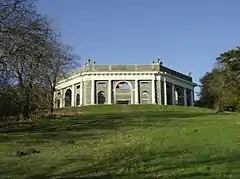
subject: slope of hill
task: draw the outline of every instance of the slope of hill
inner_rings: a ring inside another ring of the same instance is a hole
[[[239,178],[240,174],[239,169],[240,163],[239,158],[240,144],[240,114],[236,113],[232,113],[216,114],[213,110],[190,107],[146,105],[130,106],[114,105],[112,106],[90,106],[82,108],[63,109],[57,112],[67,113],[70,112],[80,114],[73,117],[69,117],[52,119],[44,119],[36,123],[21,123],[17,128],[7,129],[2,126],[0,137],[0,177],[19,178],[69,178],[73,177],[84,178],[178,178],[219,178],[226,177]]]

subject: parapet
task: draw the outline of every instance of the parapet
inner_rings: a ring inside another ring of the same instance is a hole
[[[181,73],[171,69],[164,66],[163,67],[163,63],[158,58],[155,62],[153,59],[152,64],[112,64],[106,65],[96,64],[95,61],[93,61],[89,59],[84,65],[82,68],[75,70],[74,70],[69,74],[68,74],[63,77],[58,78],[58,81],[64,79],[65,79],[78,74],[90,73],[93,72],[93,73],[100,72],[107,72],[105,73],[112,72],[156,72],[156,73],[160,72],[164,72],[191,82],[192,82],[192,77],[190,76],[185,75]]]

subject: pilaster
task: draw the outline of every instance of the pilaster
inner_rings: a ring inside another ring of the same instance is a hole
[[[155,79],[152,79],[152,104],[156,104],[156,98],[155,85]]]
[[[162,102],[162,92],[161,88],[162,90],[161,85],[161,76],[159,76],[159,82],[158,80],[159,90],[160,90],[159,93],[159,103],[161,106]]]
[[[81,81],[80,86],[80,106],[84,105],[83,104],[83,81]]]
[[[184,106],[187,106],[187,91],[185,87],[184,90]]]
[[[92,80],[91,83],[91,104],[95,104],[95,80]]]
[[[135,80],[135,104],[139,104],[139,92],[138,85],[139,87],[138,80]]]
[[[72,90],[71,88],[72,93],[71,100],[71,105],[72,107],[75,106],[75,87],[74,89],[75,85],[72,85]]]
[[[62,108],[65,107],[65,96],[64,89],[62,89],[61,92],[62,95],[61,100],[61,105],[60,105]]]
[[[108,104],[112,104],[112,81],[110,80],[108,80]]]
[[[57,101],[56,98],[57,94],[56,90],[53,94],[53,104],[54,108],[57,108]]]
[[[164,75],[164,105],[167,105],[167,86],[166,79],[166,75]]]
[[[172,105],[175,105],[176,98],[175,100],[176,97],[175,94],[175,84],[172,84]]]
[[[194,106],[194,89],[192,89],[191,92],[191,106]]]

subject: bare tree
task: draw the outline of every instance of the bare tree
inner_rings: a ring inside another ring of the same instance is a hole
[[[46,108],[50,107],[53,113],[53,93],[54,93],[58,76],[65,73],[71,68],[76,58],[69,47],[61,43],[59,36],[52,30],[51,25],[47,19],[38,13],[35,8],[35,1],[27,0],[1,0],[0,3],[0,74],[2,78],[0,82],[5,90],[5,94],[1,94],[0,98],[4,96],[13,90],[18,102],[15,104],[24,118],[29,118],[33,111],[40,108]]]
[[[54,41],[53,43],[49,43],[48,60],[44,61],[48,64],[45,64],[44,73],[44,80],[50,91],[51,96],[50,105],[50,110],[53,115],[54,103],[54,93],[56,89],[57,80],[59,76],[63,76],[71,70],[79,66],[78,59],[79,61],[79,56],[73,53],[71,47],[65,45],[60,42]]]

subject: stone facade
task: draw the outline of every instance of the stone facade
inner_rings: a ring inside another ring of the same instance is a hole
[[[73,72],[63,79],[59,79],[56,88],[57,89],[54,95],[56,108],[101,104],[152,104],[175,105],[193,106],[194,100],[194,88],[197,84],[193,83],[191,77],[172,70],[162,65],[159,61],[149,65],[97,65],[90,61],[79,70]]]

